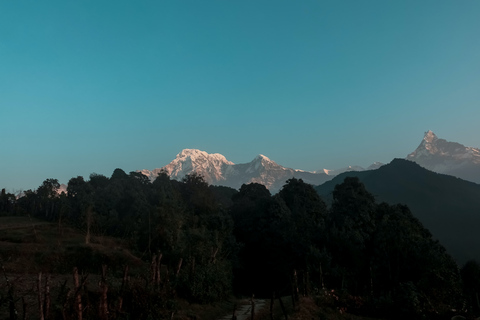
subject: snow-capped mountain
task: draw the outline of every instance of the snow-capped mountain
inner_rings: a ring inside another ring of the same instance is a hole
[[[357,171],[374,170],[379,168],[384,165],[383,163],[379,162],[375,162],[366,169],[360,166],[350,166],[343,168],[334,170],[324,169],[316,171],[315,170],[316,173],[323,172],[329,176],[333,177],[343,173],[346,172]]]
[[[434,172],[452,175],[473,182],[480,183],[480,149],[471,147],[466,147],[460,143],[447,141],[444,139],[440,139],[431,131],[426,132],[422,141],[415,151],[409,154],[405,159],[413,161],[425,168]]]
[[[356,171],[362,171],[366,170],[362,167],[358,166],[349,166],[344,168],[331,170],[327,169],[324,169],[316,171],[314,172],[323,172],[328,175],[333,177],[345,172]]]
[[[383,166],[384,165],[386,164],[379,162],[375,162],[368,167],[367,168],[366,170],[375,170]]]
[[[150,171],[148,170],[141,170],[140,172],[148,177],[152,180],[154,180],[162,170],[173,179],[180,180],[190,173],[195,172],[202,176],[208,184],[215,184],[219,181],[225,180],[224,171],[226,171],[226,167],[234,164],[233,162],[229,161],[222,155],[217,153],[213,154],[209,154],[206,152],[195,149],[184,149],[178,154],[174,160],[164,167]]]
[[[318,173],[292,169],[281,166],[263,155],[259,155],[250,162],[243,164],[236,164],[226,159],[222,154],[209,154],[206,152],[195,149],[184,149],[178,154],[174,160],[164,167],[152,170],[140,170],[141,173],[147,176],[153,181],[158,175],[162,171],[166,172],[171,178],[179,180],[191,173],[195,172],[203,176],[206,182],[213,185],[218,185],[231,187],[236,189],[240,188],[242,184],[247,184],[253,182],[263,184],[273,193],[278,192],[288,179],[295,177],[313,185],[318,185],[332,178],[323,172]]]

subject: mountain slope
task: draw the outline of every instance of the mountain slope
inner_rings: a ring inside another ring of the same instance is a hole
[[[446,141],[445,139],[439,139],[432,131],[428,131],[415,151],[409,154],[406,159],[413,161],[425,168],[438,173],[442,173],[452,175],[473,182],[480,183],[480,149],[471,147],[466,147],[459,143]]]
[[[384,201],[391,204],[401,203],[407,205],[415,216],[419,219],[460,263],[473,258],[480,260],[480,239],[478,235],[478,226],[480,226],[480,185],[450,176],[432,172],[411,161],[396,159],[376,170],[357,172],[348,172],[340,175],[316,188],[317,192],[326,199],[331,201],[331,194],[336,184],[342,183],[346,176],[356,176],[364,183],[368,191],[372,193],[378,201]]]

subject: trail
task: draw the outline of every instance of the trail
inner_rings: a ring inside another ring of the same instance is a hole
[[[249,299],[248,303],[239,305],[236,312],[237,320],[250,320],[251,318],[251,308],[252,306]],[[262,299],[254,299],[255,307],[255,313],[257,313],[265,307],[266,301]],[[219,319],[220,320],[232,320],[232,313],[226,315]]]

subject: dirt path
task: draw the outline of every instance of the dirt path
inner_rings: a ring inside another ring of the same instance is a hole
[[[250,320],[251,318],[251,308],[252,306],[250,300],[248,300],[243,304],[239,305],[236,312],[237,320]],[[259,312],[261,310],[265,307],[266,301],[262,299],[254,299],[255,307],[255,313]],[[219,319],[220,320],[232,320],[232,313],[226,315]]]

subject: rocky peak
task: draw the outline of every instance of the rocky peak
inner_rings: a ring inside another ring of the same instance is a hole
[[[425,133],[423,140],[424,141],[427,143],[434,143],[439,138],[430,130]]]
[[[233,164],[233,162],[229,161],[222,155],[218,153],[210,154],[204,151],[203,151],[196,149],[184,149],[178,154],[177,155],[175,160],[186,161],[184,160],[189,159],[193,162],[202,162],[206,161],[221,162],[229,164]]]
[[[416,150],[408,155],[407,159],[415,162],[425,168],[434,172],[448,174],[456,176],[466,180],[476,182],[480,181],[480,151],[478,148],[466,147],[460,143],[448,141],[437,137],[432,131],[428,131],[419,145]]]

